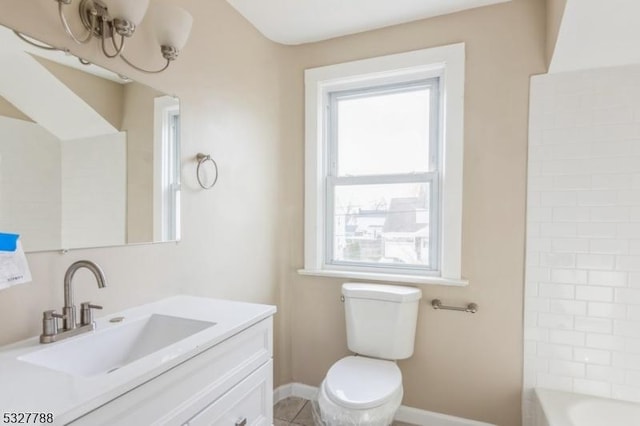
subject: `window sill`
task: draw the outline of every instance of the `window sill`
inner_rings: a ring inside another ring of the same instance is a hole
[[[468,280],[462,279],[456,279],[437,277],[421,276],[397,274],[385,274],[365,272],[345,271],[323,270],[317,270],[301,269],[297,271],[300,275],[325,277],[334,278],[342,278],[366,280],[373,281],[396,282],[419,284],[442,285],[463,287],[469,284]]]

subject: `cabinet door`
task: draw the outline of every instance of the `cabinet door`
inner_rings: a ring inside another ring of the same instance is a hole
[[[185,424],[189,426],[271,426],[273,419],[273,362],[270,360],[198,414]]]

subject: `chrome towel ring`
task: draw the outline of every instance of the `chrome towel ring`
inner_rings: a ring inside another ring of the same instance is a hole
[[[217,164],[209,154],[198,153],[196,156],[196,160],[198,161],[196,172],[196,176],[198,184],[205,190],[211,189],[217,182],[218,178],[218,168]],[[215,176],[212,183],[208,185],[204,184],[201,177],[201,166],[208,161],[212,163],[215,170]]]

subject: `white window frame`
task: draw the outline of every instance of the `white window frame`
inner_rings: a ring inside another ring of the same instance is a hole
[[[356,61],[305,70],[305,267],[297,272],[307,275],[374,280],[463,286],[469,283],[461,277],[461,254],[464,100],[465,44],[460,43],[451,45]],[[327,230],[326,179],[328,171],[328,145],[326,135],[327,112],[326,107],[329,93],[344,90],[354,90],[376,86],[389,85],[428,79],[438,77],[440,82],[441,113],[439,117],[440,139],[440,185],[439,189],[440,209],[440,237],[439,271],[418,271],[398,268],[379,270],[367,270],[360,267],[352,268],[326,263],[326,248]]]

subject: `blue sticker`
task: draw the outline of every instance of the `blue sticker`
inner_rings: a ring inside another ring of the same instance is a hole
[[[5,251],[12,252],[16,251],[17,247],[17,241],[19,237],[19,234],[0,233],[0,251]]]

